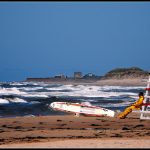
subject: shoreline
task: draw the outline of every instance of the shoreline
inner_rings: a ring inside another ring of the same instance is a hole
[[[27,117],[5,118],[0,118],[0,148],[5,148],[9,147],[22,148],[32,147],[41,148],[49,148],[47,147],[56,148],[88,148],[115,147],[125,146],[128,147],[138,147],[137,142],[143,140],[143,146],[150,147],[150,143],[145,141],[150,141],[150,128],[149,126],[150,120],[140,120],[139,115],[141,114],[133,112],[134,113],[129,114],[126,119],[120,119],[115,116],[114,118],[108,117],[86,117],[84,116],[76,117],[72,114],[61,116],[60,115],[54,116],[41,116]],[[85,140],[87,144],[85,146]],[[129,143],[129,145],[126,144]]]
[[[100,86],[145,86],[147,85],[147,81],[145,81],[149,79],[135,78],[133,79],[129,78],[127,79],[103,79],[94,81],[92,80],[86,80],[84,81],[80,80],[72,81],[68,80],[56,81],[57,80],[51,81],[53,80],[49,81],[27,81],[30,82],[41,82],[49,84],[60,84],[69,85],[67,84],[76,85],[85,85]]]

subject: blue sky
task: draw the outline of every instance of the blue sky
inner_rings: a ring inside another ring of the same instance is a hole
[[[54,76],[58,74],[63,74],[71,77],[75,71],[80,71],[84,74],[91,73],[98,75],[103,75],[114,68],[129,67],[135,66],[148,71],[150,70],[150,65],[149,61],[150,55],[150,2],[0,2],[0,81],[20,81],[24,80],[28,77],[45,77]]]

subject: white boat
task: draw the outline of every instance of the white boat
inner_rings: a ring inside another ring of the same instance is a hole
[[[54,102],[50,104],[50,107],[55,110],[60,111],[62,111],[75,114],[77,115],[81,115],[79,114],[89,116],[102,117],[106,116],[110,117],[114,117],[115,116],[115,112],[111,110],[104,108],[90,105],[77,103],[61,102]]]

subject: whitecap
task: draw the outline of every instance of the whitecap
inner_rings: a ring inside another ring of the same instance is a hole
[[[15,82],[13,82],[11,83],[9,84],[15,86],[21,86],[25,84],[23,83]]]
[[[48,95],[55,96],[76,96],[93,97],[110,97],[115,96],[128,95],[135,96],[135,93],[126,91],[132,89],[143,89],[143,87],[129,87],[113,86],[97,86],[81,85],[74,86],[72,85],[63,85],[59,87],[55,87],[47,88],[47,90],[51,90],[51,92],[47,93],[49,92],[45,93]],[[121,89],[125,90],[123,92],[119,92],[120,89],[121,91]],[[66,90],[65,92],[61,91],[62,90]],[[115,92],[116,89],[118,89],[119,90]],[[70,91],[67,92],[67,90],[70,90]]]
[[[11,88],[1,88],[0,86],[0,95],[10,95],[10,94],[14,95],[18,95],[27,94],[27,93],[19,90],[15,87]]]
[[[73,85],[60,85],[62,86],[50,87],[46,88],[47,90],[51,90],[52,91],[53,90],[55,91],[58,90],[56,91],[61,90],[59,91],[64,90],[74,90],[75,92],[76,88],[77,87],[73,87]]]
[[[43,87],[21,87],[23,88],[18,88],[25,91],[33,91],[43,89]]]
[[[1,99],[0,97],[0,104],[9,104],[9,101],[5,99]]]
[[[125,107],[129,106],[134,102],[128,101],[126,101],[121,103],[117,103],[113,104],[115,103],[111,104],[113,103],[104,104],[101,106],[105,107],[103,106],[108,107]]]
[[[35,93],[37,94],[31,93],[33,94],[26,94],[21,96],[26,97],[37,97],[44,98],[48,98],[50,96],[43,94],[39,94]]]
[[[10,102],[17,103],[26,103],[28,102],[20,98],[15,98],[13,99],[9,99]]]
[[[124,95],[128,95],[131,96],[129,95],[133,96],[137,94],[129,92],[128,93],[126,92],[106,92],[100,91],[84,90],[82,91],[83,90],[79,91],[65,92],[63,92],[59,91],[61,92],[56,91],[58,92],[49,92],[45,93],[46,95],[55,96],[60,96],[58,97],[65,96],[70,96],[85,97],[105,97],[103,98],[111,97],[115,97]]]

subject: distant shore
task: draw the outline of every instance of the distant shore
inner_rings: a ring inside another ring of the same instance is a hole
[[[106,86],[104,85],[113,86],[145,86],[148,84],[144,81],[147,81],[149,77],[148,76],[150,75],[149,71],[146,71],[138,67],[131,67],[127,68],[116,68],[111,70],[104,75],[100,76],[95,75],[91,73],[84,75],[82,75],[82,72],[74,72],[74,76],[72,77],[68,77],[62,74],[57,76],[44,78],[32,78],[34,77],[26,78],[27,83],[28,82],[43,82],[51,84],[65,84],[80,85],[78,84],[85,85],[89,85]]]
[[[29,82],[42,82],[50,84],[65,84],[80,85],[89,85],[104,86],[108,86],[106,85],[111,86],[146,86],[147,84],[147,79],[137,78],[130,78],[126,79],[109,79],[93,80],[79,80],[81,79],[75,80],[50,80],[51,81],[47,80],[46,81],[44,80],[39,81],[37,80],[38,81],[35,80]]]

